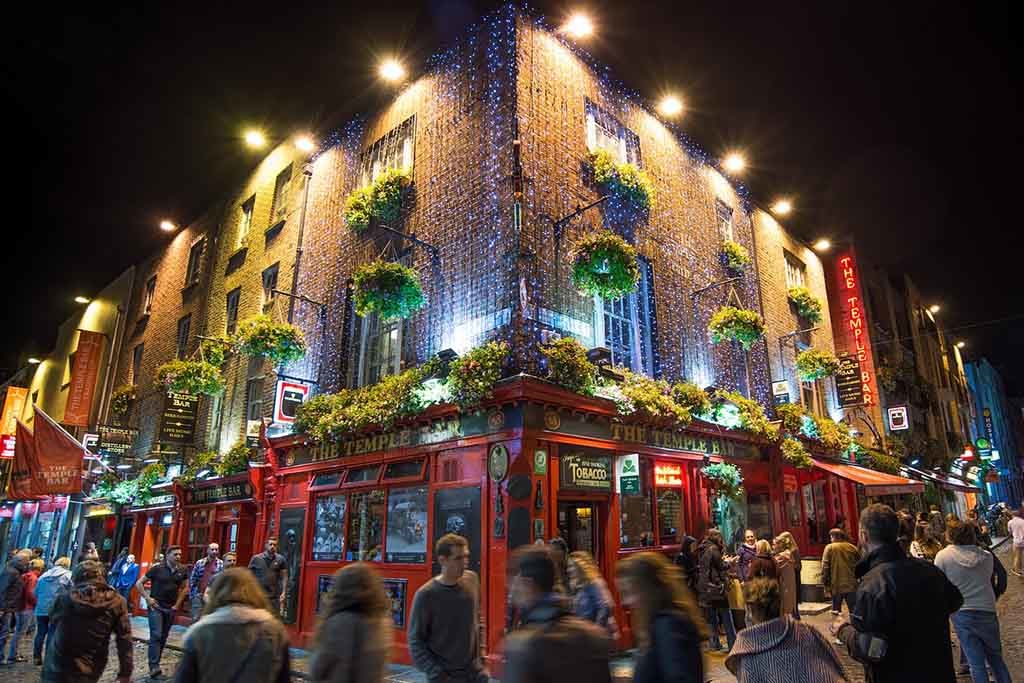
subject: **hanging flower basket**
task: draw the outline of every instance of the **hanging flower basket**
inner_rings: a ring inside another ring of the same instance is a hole
[[[743,480],[741,472],[736,466],[729,463],[716,463],[705,466],[701,470],[702,475],[707,479],[711,489],[717,494],[730,499],[737,500],[741,498],[743,494],[742,484]]]
[[[821,321],[822,317],[822,305],[820,301],[812,295],[806,287],[793,287],[788,290],[788,296],[789,300],[794,306],[799,316],[808,323],[815,324]]]
[[[376,312],[384,320],[407,318],[426,303],[417,271],[398,263],[378,260],[373,262],[359,266],[353,274],[353,293],[356,313],[363,317]]]
[[[388,169],[382,173],[369,185],[355,190],[345,199],[344,218],[349,228],[359,233],[367,229],[373,221],[393,227],[401,217],[402,199],[412,179],[408,171],[404,169]]]
[[[475,348],[451,363],[447,383],[453,402],[464,410],[474,408],[491,395],[495,384],[501,377],[502,369],[510,351],[508,343],[492,341],[480,347]]]
[[[574,285],[581,293],[600,296],[605,299],[618,299],[634,290],[640,278],[640,270],[635,249],[620,237],[607,230],[584,236],[574,247],[572,279]]]
[[[616,162],[608,151],[599,150],[590,155],[588,162],[593,174],[594,181],[606,191],[616,197],[621,201],[637,210],[648,211],[652,205],[654,197],[654,186],[648,175],[633,164]]]
[[[829,350],[808,349],[798,353],[796,357],[796,369],[798,377],[803,381],[810,382],[833,375],[838,371],[839,361]]]
[[[743,246],[736,242],[731,240],[727,240],[722,244],[721,255],[724,264],[729,271],[738,274],[742,273],[751,263],[751,259],[748,252]]]
[[[798,468],[811,468],[814,464],[804,445],[799,439],[791,437],[786,437],[781,441],[780,448],[784,459],[790,464]]]
[[[227,354],[231,349],[232,345],[232,341],[224,337],[213,339],[204,339],[200,342],[199,351],[200,359],[208,362],[217,367],[223,367]]]
[[[136,394],[136,389],[135,385],[126,384],[118,387],[112,392],[110,406],[110,415],[118,422],[124,419],[130,411],[131,407],[131,403],[134,399]]]
[[[168,390],[179,393],[191,394],[218,395],[223,391],[225,382],[221,374],[220,368],[206,361],[198,360],[173,360],[162,365],[157,369],[156,378],[158,383],[166,386]]]
[[[572,337],[564,337],[545,345],[541,346],[541,353],[547,358],[547,378],[554,383],[570,391],[587,396],[593,395],[596,386],[597,368],[587,357],[587,351],[581,343]]]
[[[244,472],[248,470],[251,450],[244,441],[240,441],[233,446],[229,451],[221,456],[213,464],[212,468],[216,475],[220,477],[224,477]]]
[[[234,338],[235,346],[241,353],[253,357],[261,357],[269,359],[275,364],[281,364],[298,360],[305,355],[306,347],[302,331],[289,323],[275,323],[267,315],[259,315],[242,322],[239,326]]]
[[[764,334],[764,323],[761,317],[756,311],[729,306],[725,306],[717,310],[712,317],[708,327],[713,343],[719,343],[723,341],[735,341],[740,343],[745,350],[749,350],[753,344],[762,338]]]

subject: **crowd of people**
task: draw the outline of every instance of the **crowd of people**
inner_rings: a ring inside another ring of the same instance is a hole
[[[861,513],[857,546],[840,526],[831,530],[821,561],[821,583],[832,601],[831,643],[819,630],[800,621],[799,607],[801,556],[793,535],[785,531],[769,541],[748,529],[730,554],[718,529],[708,529],[701,541],[686,535],[673,562],[662,553],[646,551],[629,555],[614,567],[614,581],[629,624],[618,624],[613,593],[589,552],[571,552],[561,537],[518,549],[508,561],[508,608],[502,680],[508,683],[566,680],[611,681],[610,659],[625,627],[637,651],[633,681],[704,682],[706,652],[725,651],[725,665],[741,682],[835,682],[849,680],[835,646],[843,646],[875,683],[909,680],[954,681],[951,623],[960,644],[960,673],[969,673],[975,683],[1011,681],[1002,653],[996,602],[1007,586],[1007,572],[989,548],[988,528],[978,515],[962,520],[933,510],[916,516],[875,503]],[[149,678],[163,678],[159,662],[177,611],[188,601],[193,620],[173,679],[182,683],[240,681],[282,683],[290,679],[289,637],[280,619],[288,567],[271,538],[247,568],[236,567],[231,552],[222,558],[215,542],[190,568],[181,563],[181,549],[171,545],[142,576],[133,556],[123,551],[108,570],[88,547],[73,570],[64,556],[47,569],[39,551],[18,550],[0,575],[0,650],[5,664],[26,660],[17,654],[19,639],[35,631],[31,652],[44,681],[96,681],[107,665],[111,634],[117,643],[119,681],[130,681],[133,668],[128,600],[133,587],[149,610]],[[432,683],[483,683],[489,678],[481,654],[480,580],[470,569],[469,541],[456,534],[446,534],[434,545],[440,572],[416,591],[408,625],[408,646],[414,663]],[[393,620],[384,582],[370,563],[358,562],[339,569],[323,602],[313,642],[308,678],[321,683],[376,683],[385,680],[392,644]],[[1024,508],[1007,521],[1017,577],[1024,557]]]

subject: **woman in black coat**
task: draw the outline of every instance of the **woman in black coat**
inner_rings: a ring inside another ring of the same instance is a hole
[[[631,556],[619,563],[616,569],[616,579],[623,605],[631,610],[632,630],[640,650],[634,671],[633,683],[704,683],[701,643],[708,633],[692,593],[687,588],[678,568],[660,553],[642,552]]]
[[[728,649],[732,649],[736,636],[736,631],[727,597],[728,579],[728,565],[723,558],[724,541],[721,532],[713,527],[707,531],[700,548],[698,579],[698,592],[700,604],[704,607],[710,630],[710,648],[713,652],[722,650],[718,630],[719,624],[724,625],[727,638]]]
[[[698,568],[696,548],[697,540],[691,536],[687,535],[683,537],[680,551],[675,558],[675,563],[681,570],[687,587],[695,596],[697,591],[697,580]]]

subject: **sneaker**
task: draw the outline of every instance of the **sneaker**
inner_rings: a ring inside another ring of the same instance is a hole
[[[1011,572],[1015,575],[1019,577],[1024,577],[1024,572],[1015,569],[1011,569]]]
[[[8,664],[20,663],[28,661],[26,657],[19,655],[13,658],[9,658],[7,661]]]
[[[164,675],[161,669],[156,669],[149,672],[149,678],[152,680],[164,680]]]

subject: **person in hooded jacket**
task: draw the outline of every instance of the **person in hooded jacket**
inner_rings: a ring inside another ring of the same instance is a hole
[[[37,629],[33,644],[34,665],[41,666],[44,645],[49,631],[49,613],[58,595],[72,587],[72,574],[70,570],[70,558],[65,556],[57,559],[53,567],[42,574],[37,581],[35,589],[36,605],[34,610],[37,622]]]
[[[738,683],[772,683],[776,681],[791,683],[839,683],[848,680],[839,656],[818,630],[794,619],[782,610],[780,585],[774,579],[756,578],[747,583],[744,588],[744,597],[752,625],[738,634],[736,643],[725,661],[725,666],[736,676]]]
[[[726,592],[728,585],[728,565],[723,558],[724,541],[721,533],[718,529],[712,528],[705,533],[705,538],[700,547],[698,589],[699,602],[705,609],[710,630],[710,646],[712,651],[721,651],[721,645],[718,629],[720,623],[725,627],[728,649],[731,649],[736,637],[735,627]]]
[[[96,683],[106,667],[110,648],[110,635],[115,634],[119,665],[117,679],[119,683],[129,683],[133,669],[132,636],[127,606],[123,598],[106,583],[104,567],[99,561],[85,560],[77,565],[72,575],[72,585],[70,590],[58,594],[49,613],[48,635],[41,679],[41,683]]]
[[[251,571],[236,567],[222,572],[211,584],[210,598],[203,610],[203,618],[189,628],[183,639],[183,655],[174,676],[175,683],[288,683],[290,676],[289,642],[286,627],[273,615],[268,597]]]

